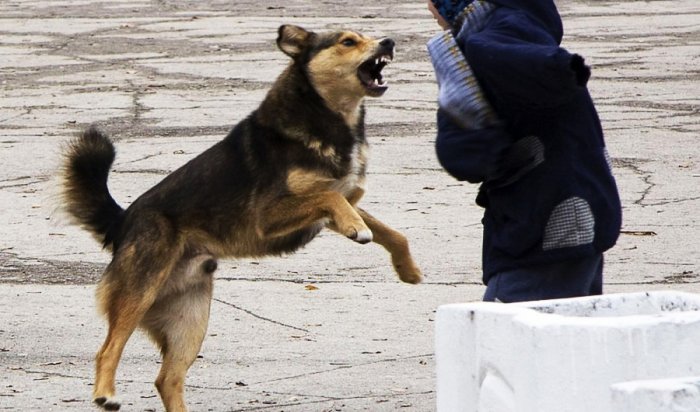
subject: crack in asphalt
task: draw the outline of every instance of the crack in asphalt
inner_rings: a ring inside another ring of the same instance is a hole
[[[307,333],[310,333],[310,331],[306,329],[291,325],[262,316],[242,307],[223,300],[218,298],[213,298],[212,300],[234,308],[240,311],[242,311],[258,319],[288,328]]]
[[[644,203],[646,198],[655,186],[655,185],[652,181],[652,172],[643,169],[638,165],[649,161],[645,159],[617,158],[613,158],[613,165],[631,170],[635,174],[639,176],[646,186],[642,191],[638,198],[633,201],[633,203],[642,207],[650,206]]]
[[[304,377],[327,373],[331,373],[340,370],[353,368],[377,364],[383,363],[396,362],[407,360],[425,358],[432,358],[435,354],[423,354],[419,355],[414,355],[403,357],[394,357],[359,363],[354,364],[340,365],[334,368],[300,374],[260,381],[249,383],[248,386],[252,385],[275,382],[286,380],[296,379]]]

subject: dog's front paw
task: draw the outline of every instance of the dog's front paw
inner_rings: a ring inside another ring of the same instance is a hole
[[[370,243],[373,239],[373,235],[371,231],[367,228],[360,230],[356,232],[356,236],[352,239],[357,242],[363,244]]]
[[[94,399],[94,403],[104,410],[109,411],[116,411],[120,410],[121,404],[120,402],[113,398],[102,397],[98,397]]]
[[[363,244],[370,243],[373,239],[373,235],[370,229],[365,226],[358,228],[352,227],[342,232],[350,239],[358,243]]]
[[[401,281],[406,283],[413,284],[418,284],[423,280],[423,276],[420,270],[410,257],[402,259],[394,259],[393,262],[394,267]]]

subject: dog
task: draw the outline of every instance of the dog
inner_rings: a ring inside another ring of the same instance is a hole
[[[115,373],[126,342],[136,328],[144,329],[162,352],[162,365],[155,384],[167,411],[187,411],[183,395],[185,375],[199,352],[208,325],[214,272],[219,258],[261,257],[288,254],[307,244],[326,226],[358,243],[376,242],[387,250],[401,282],[419,283],[423,276],[412,258],[406,237],[357,206],[364,193],[368,146],[364,124],[364,98],[382,96],[388,87],[382,76],[382,69],[393,60],[395,43],[391,38],[375,39],[354,31],[316,33],[294,25],[283,25],[278,29],[277,47],[292,59],[256,110],[234,127],[225,138],[173,172],[134,201],[126,210],[120,207],[107,187],[108,173],[115,158],[114,144],[93,125],[67,144],[64,157],[63,203],[75,222],[90,231],[113,256],[96,289],[98,305],[108,322],[107,337],[97,355],[93,400],[104,410],[119,410],[121,405],[115,397]]]

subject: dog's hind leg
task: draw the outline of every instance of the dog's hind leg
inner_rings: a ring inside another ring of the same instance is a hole
[[[374,235],[373,241],[381,245],[390,253],[393,265],[401,281],[414,284],[420,283],[422,279],[422,275],[420,270],[414,261],[411,255],[408,242],[404,235],[388,226],[360,208],[356,208],[359,214],[370,229]]]
[[[187,410],[184,398],[184,385],[187,371],[195,360],[199,352],[207,330],[213,286],[213,273],[216,268],[216,261],[209,255],[200,255],[180,264],[169,282],[178,283],[174,291],[159,297],[143,319],[141,325],[161,349],[163,359],[161,368],[155,383],[166,410],[170,412],[183,412]]]
[[[174,234],[168,227],[163,230],[150,230],[145,233],[141,232],[132,238],[142,238],[136,242],[126,242],[115,254],[114,258],[108,267],[98,288],[98,298],[105,313],[109,324],[107,336],[96,358],[96,366],[95,385],[93,390],[94,402],[105,410],[119,410],[121,405],[115,398],[115,375],[124,347],[135,329],[158,296],[160,288],[174,267],[180,256]]]

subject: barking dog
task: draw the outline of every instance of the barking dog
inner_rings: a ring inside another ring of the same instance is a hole
[[[276,81],[261,105],[223,139],[143,194],[125,210],[118,205],[107,189],[107,177],[116,153],[110,139],[92,127],[70,143],[65,154],[64,200],[69,213],[114,255],[97,288],[98,303],[109,323],[107,337],[96,357],[94,401],[106,410],[119,410],[120,404],[115,398],[115,374],[124,346],[136,327],[144,329],[162,351],[163,361],[156,385],[167,411],[186,411],[183,394],[185,375],[200,349],[207,328],[212,294],[213,273],[220,257],[257,257],[290,253],[311,241],[325,226],[359,243],[375,242],[385,247],[402,282],[420,283],[422,274],[412,259],[406,238],[356,206],[364,192],[367,144],[365,137],[363,100],[366,96],[379,97],[387,90],[381,71],[393,58],[394,41],[390,39],[373,39],[353,31],[318,34],[293,25],[279,27],[277,45],[292,61]]]

